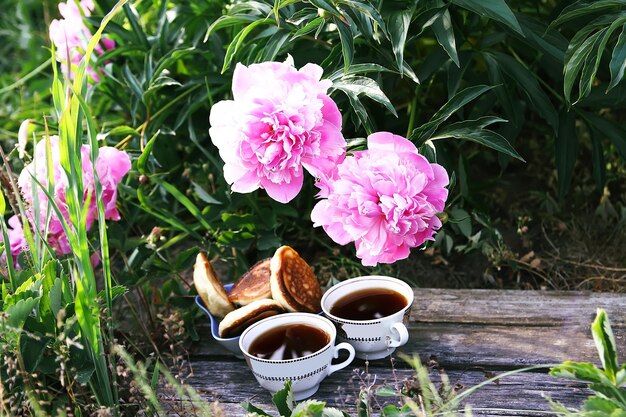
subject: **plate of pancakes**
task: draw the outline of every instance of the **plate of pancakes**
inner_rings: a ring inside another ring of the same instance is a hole
[[[218,276],[204,253],[198,253],[194,267],[194,284],[198,293],[196,303],[210,318],[212,335],[215,340],[238,357],[243,358],[239,345],[239,337],[250,325],[270,316],[292,312],[305,312],[317,314],[321,312],[321,303],[322,292],[320,284],[311,267],[294,249],[288,246],[282,246],[276,250],[272,257],[259,261],[254,265],[234,283],[224,285]]]

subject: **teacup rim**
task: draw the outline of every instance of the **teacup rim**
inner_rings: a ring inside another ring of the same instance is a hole
[[[373,278],[382,278],[396,282],[404,286],[410,290],[414,297],[414,292],[410,285],[398,278],[384,275],[366,275],[350,278],[335,285],[326,290],[321,299],[321,307],[324,314],[332,320],[343,323],[364,325],[381,323],[381,321],[394,316],[400,313],[404,313],[412,306],[414,299],[408,300],[407,305],[397,312],[380,318],[365,320],[354,320],[342,318],[331,314],[329,310],[325,308],[325,301],[331,293],[342,287],[358,281],[361,281]]]
[[[268,317],[250,325],[239,337],[239,348],[244,356],[252,360],[266,363],[283,364],[297,362],[305,360],[319,355],[329,349],[333,345],[336,338],[336,329],[334,335],[330,334],[330,341],[320,349],[308,355],[298,358],[285,360],[271,359],[264,359],[253,355],[243,348],[243,344],[244,338],[251,329],[266,322],[278,319],[283,319],[286,317],[293,317],[294,315],[310,317],[319,320],[325,321],[331,329],[335,329],[334,324],[327,318],[317,314],[302,312],[289,312]]]

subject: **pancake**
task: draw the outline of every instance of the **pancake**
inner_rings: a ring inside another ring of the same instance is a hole
[[[193,276],[195,286],[198,294],[202,299],[205,305],[211,314],[217,317],[224,317],[230,312],[234,310],[234,307],[228,298],[228,296],[221,282],[217,277],[209,261],[204,253],[199,253],[196,259]]]
[[[318,313],[321,309],[321,303],[322,291],[318,280],[310,266],[299,255],[295,250],[288,246],[281,246],[275,253],[270,262],[270,285],[272,297],[276,301],[288,311],[296,311],[303,312]]]
[[[234,310],[226,315],[221,322],[219,326],[219,336],[225,338],[240,336],[244,330],[254,323],[268,317],[285,312],[280,304],[273,300],[269,299],[257,300],[243,307]]]
[[[229,300],[234,304],[240,306],[248,305],[254,301],[258,300],[271,298],[270,281],[270,262],[271,258],[267,258],[257,263],[250,268],[235,284],[228,295]]]

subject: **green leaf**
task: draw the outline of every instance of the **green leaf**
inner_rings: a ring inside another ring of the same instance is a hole
[[[353,58],[354,54],[354,50],[353,35],[349,25],[340,20],[339,18],[333,17],[333,21],[337,27],[339,33],[342,49],[342,53],[344,60],[344,73],[347,72],[352,63]]]
[[[175,80],[170,77],[162,75],[155,79],[151,82],[148,88],[144,93],[142,97],[142,101],[147,104],[151,95],[152,95],[161,89],[167,86],[173,86],[182,87],[182,85],[179,81]]]
[[[242,408],[243,408],[249,413],[255,413],[260,416],[263,416],[272,417],[271,415],[247,401],[245,401],[241,403]]]
[[[551,126],[555,133],[558,131],[558,113],[545,92],[540,86],[534,73],[510,56],[502,53],[494,53],[493,56],[505,73],[522,88],[531,106],[537,113],[541,117]]]
[[[463,235],[468,238],[472,235],[472,230],[471,217],[468,212],[462,209],[458,208],[454,208],[449,211],[450,219],[449,221],[457,226]]]
[[[433,21],[432,27],[436,38],[439,44],[441,45],[457,67],[460,67],[459,59],[456,47],[455,38],[450,15],[448,9],[444,9],[438,13],[438,17]]]
[[[408,32],[412,17],[415,10],[415,2],[408,2],[409,7],[393,12],[389,15],[389,22],[388,26],[389,30],[389,34],[392,46],[392,50],[396,59],[396,65],[402,75],[403,71],[404,51]]]
[[[598,1],[590,1],[588,2],[578,1],[563,9],[558,17],[549,25],[553,27],[562,25],[567,22],[575,19],[584,18],[588,19],[593,16],[596,16],[600,14],[606,14],[606,12],[623,7],[624,3],[622,0],[600,0]]]
[[[309,0],[310,3],[316,7],[325,11],[336,17],[342,18],[342,15],[340,11],[335,7],[333,2],[328,0]]]
[[[253,22],[259,19],[257,16],[249,15],[226,15],[220,17],[211,24],[207,30],[204,40],[205,43],[212,33],[220,29]]]
[[[626,416],[626,411],[615,402],[605,398],[595,397],[589,397],[583,404],[584,416],[595,417],[619,417]]]
[[[290,416],[295,406],[295,398],[292,391],[291,386],[291,381],[287,380],[284,385],[284,388],[278,391],[272,396],[272,400],[279,412],[280,416]]]
[[[604,309],[598,308],[596,318],[591,327],[593,338],[603,366],[605,373],[614,384],[616,380],[616,374],[619,368],[615,340],[606,311]]]
[[[558,185],[558,191],[559,199],[563,199],[567,193],[573,176],[575,163],[577,158],[578,150],[578,138],[576,130],[574,112],[568,112],[564,109],[560,111],[559,122],[559,127],[555,142],[555,159],[557,171]]]
[[[133,7],[133,9],[127,4],[123,5],[123,9],[136,37],[137,41],[143,45],[146,50],[150,48],[150,44],[139,22],[139,17],[136,12]]]
[[[429,140],[435,140],[447,138],[453,138],[471,141],[486,146],[504,154],[515,158],[521,161],[525,162],[524,160],[503,136],[495,132],[483,128],[494,122],[501,122],[506,120],[488,116],[482,118],[454,123],[449,126],[438,131]]]
[[[143,89],[141,83],[135,76],[131,71],[128,65],[124,65],[122,72],[126,83],[137,99],[141,100],[143,93]]]
[[[542,22],[524,13],[516,13],[516,16],[526,38],[519,37],[521,40],[550,57],[562,65],[564,61],[565,52],[568,46],[568,41],[561,33]]]
[[[608,385],[612,384],[611,380],[609,380],[606,374],[592,364],[590,363],[565,361],[563,364],[550,369],[550,375],[564,378]]]
[[[273,22],[271,19],[267,18],[266,19],[258,20],[254,21],[247,26],[239,32],[235,36],[229,45],[226,51],[224,62],[221,72],[223,74],[230,66],[234,58],[246,37],[257,27],[263,24],[267,24]]]
[[[110,292],[111,296],[111,300],[113,300],[126,294],[129,290],[126,286],[122,285],[116,285],[111,287]],[[103,306],[107,306],[104,304],[105,296],[106,298],[105,290],[101,290],[98,294],[98,298],[104,301],[100,304]]]
[[[395,109],[387,97],[380,88],[377,82],[370,78],[359,76],[347,76],[335,81],[332,87],[344,91],[350,91],[357,96],[362,94],[384,105],[393,115],[397,117]]]
[[[30,297],[30,298],[20,300],[15,304],[10,306],[6,309],[7,317],[6,321],[6,325],[14,329],[19,329],[23,326],[26,319],[32,312],[39,302],[39,298]]]
[[[95,370],[96,370],[92,364],[88,363],[86,363],[83,368],[77,370],[75,374],[76,376],[76,381],[80,383],[81,384],[87,384],[90,380]]]
[[[626,363],[621,366],[620,370],[616,373],[616,386],[621,386],[625,384],[626,384]]]
[[[156,140],[160,132],[158,130],[154,135],[148,142],[145,147],[144,150],[137,160],[137,169],[140,173],[145,175],[149,175],[147,168],[147,162],[152,152],[152,148],[153,148]]]
[[[278,248],[282,244],[281,240],[277,237],[273,231],[269,231],[262,234],[259,238],[257,245],[257,249],[261,251]]]
[[[600,396],[614,401],[624,413],[626,416],[626,388],[621,388],[616,386],[612,384],[605,384],[593,383],[589,385],[590,389]]]
[[[290,33],[285,30],[278,30],[275,34],[271,36],[265,45],[263,49],[260,60],[264,62],[265,61],[270,61],[274,60],[287,40],[289,39]]]
[[[611,76],[611,81],[607,90],[610,90],[616,86],[623,78],[626,67],[626,22],[622,27],[622,29],[612,53],[612,57],[609,65]]]
[[[141,136],[136,130],[129,126],[117,126],[109,131],[106,135],[112,135],[129,136],[127,135],[139,137]]]
[[[56,278],[52,287],[49,294],[50,306],[52,312],[55,318],[56,318],[60,309],[64,306],[62,294],[63,288],[63,284],[61,278]]]
[[[4,193],[1,189],[0,191],[0,216],[4,217],[6,210],[6,204],[4,196]]]
[[[385,397],[394,397],[398,396],[398,393],[393,387],[389,386],[384,386],[376,390],[376,396]]]
[[[26,372],[35,372],[42,359],[48,343],[51,339],[50,337],[40,336],[36,338],[30,336],[26,333],[22,333],[20,340],[20,350]]]
[[[591,129],[594,130],[597,136],[607,138],[615,147],[623,159],[626,159],[626,128],[619,124],[593,113],[579,110],[575,110],[579,114]]]
[[[393,72],[393,71],[381,65],[377,64],[370,63],[368,64],[354,64],[345,72],[341,70],[336,71],[327,78],[334,81],[346,76],[359,74],[371,72]]]
[[[574,49],[571,55],[566,56],[566,60],[564,72],[564,93],[567,103],[571,104],[571,93],[575,82],[579,74],[583,68],[588,57],[601,41],[603,33],[607,30],[604,29],[597,32],[586,39],[579,48]]]
[[[321,401],[315,400],[307,400],[299,403],[293,410],[290,416],[293,417],[321,417],[324,408],[326,403]]]
[[[192,186],[195,194],[203,201],[208,204],[215,204],[220,205],[224,203],[211,196],[207,191],[206,191],[198,184],[194,182],[192,182]]]
[[[160,371],[160,363],[157,359],[154,366],[151,380],[150,387],[155,393],[158,387]]]
[[[368,17],[372,20],[376,22],[382,31],[386,36],[387,32],[387,28],[385,23],[380,13],[377,9],[366,2],[362,1],[352,0],[338,0],[337,3],[346,5],[350,7],[351,9],[359,11]]]
[[[515,16],[504,0],[491,0],[487,1],[481,0],[451,0],[452,3],[471,11],[481,16],[486,16],[502,23],[521,35],[524,36],[521,28]]]
[[[318,17],[308,22],[305,26],[304,26],[296,31],[290,38],[290,42],[298,38],[316,30],[321,26],[325,25],[325,19],[321,17]]]
[[[480,85],[469,87],[457,93],[432,116],[429,122],[413,130],[409,139],[421,145],[428,139],[441,123],[449,118],[453,114],[468,103],[484,93],[494,88],[493,86]]]
[[[326,407],[322,412],[322,413],[321,417],[350,417],[350,415],[345,412],[332,407]]]
[[[155,69],[153,78],[157,78],[163,75],[163,72],[168,68],[174,64],[180,61],[185,57],[192,54],[196,53],[198,49],[192,48],[186,48],[184,49],[176,49],[169,52],[158,61]],[[154,82],[154,80],[151,81]]]
[[[626,17],[622,17],[611,23],[611,25],[605,30],[604,34],[596,44],[592,52],[585,61],[581,75],[579,91],[579,101],[588,95],[593,85],[600,62],[602,56],[605,50],[606,46],[614,31],[626,23]]]
[[[388,405],[383,408],[382,413],[382,417],[410,417],[414,415],[410,408],[406,405],[401,408],[399,408],[393,405]]]
[[[366,109],[361,102],[358,97],[355,93],[349,90],[343,90],[347,96],[349,100],[350,104],[354,111],[357,117],[357,121],[361,123],[364,127],[368,135],[374,132],[370,120],[369,116]],[[358,127],[358,125],[354,127]]]

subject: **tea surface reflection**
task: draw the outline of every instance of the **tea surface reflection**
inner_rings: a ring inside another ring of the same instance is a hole
[[[278,327],[270,330],[260,335],[250,343],[249,353],[261,359],[276,360],[287,360],[300,358],[311,354],[320,350],[330,342],[330,336],[323,330],[313,326],[301,324],[292,324]]]
[[[385,288],[365,288],[367,289],[357,290],[342,297],[335,302],[330,309],[330,313],[337,317],[349,320],[371,320],[378,319],[392,315],[406,307],[408,302],[406,298],[401,294],[393,290]]]

